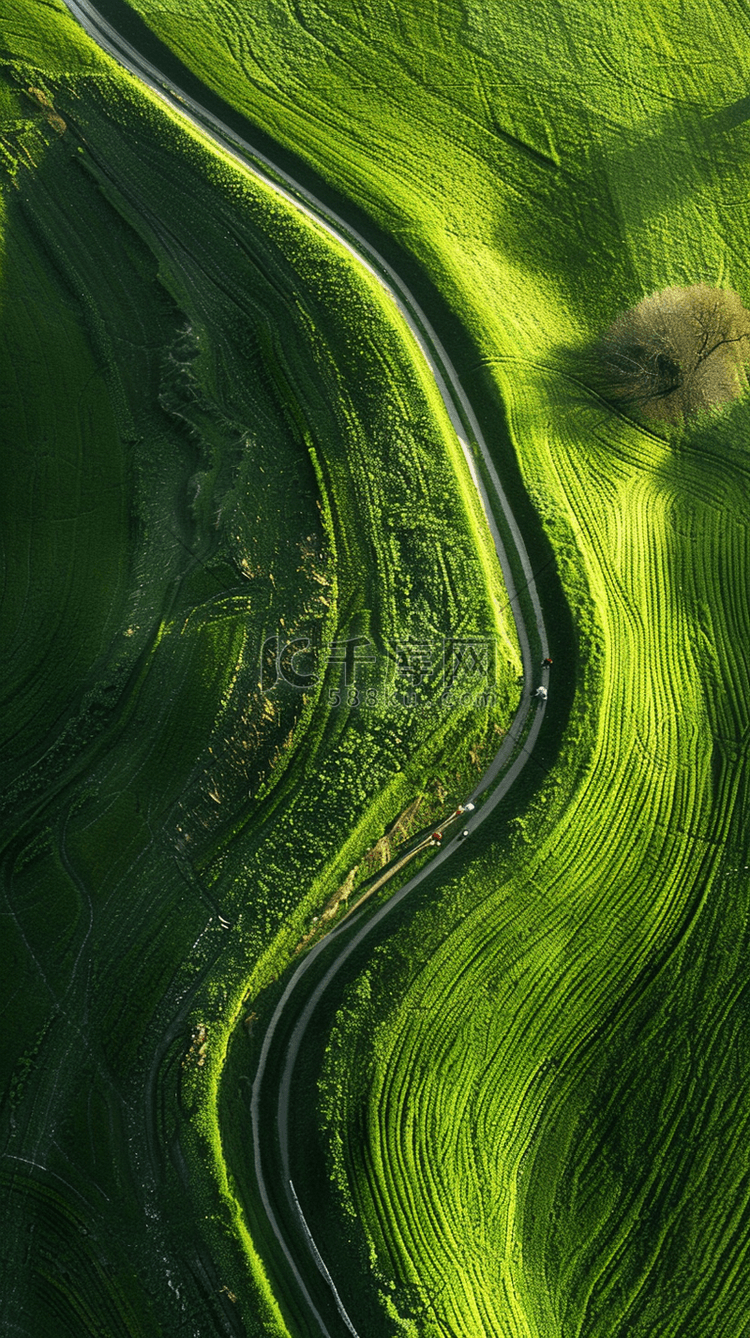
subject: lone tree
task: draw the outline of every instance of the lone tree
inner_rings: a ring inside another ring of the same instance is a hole
[[[698,284],[690,287],[671,287],[650,296],[618,318],[601,339],[596,349],[599,372],[606,397],[625,408],[639,409],[648,418],[678,423],[693,415],[738,397],[747,386],[746,368],[750,361],[750,315],[736,292]]]

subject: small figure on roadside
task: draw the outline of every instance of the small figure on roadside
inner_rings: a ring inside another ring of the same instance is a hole
[[[461,833],[460,835],[460,839],[464,839],[468,837],[469,835],[469,831],[468,829],[464,829]]]
[[[542,664],[542,668],[548,668],[552,666],[553,662],[552,658],[548,656],[543,659]]]
[[[540,684],[535,693],[534,696],[542,701],[546,701],[548,694],[547,688]]]
[[[432,841],[439,845],[442,842],[443,836],[442,832],[438,831],[433,832],[431,837]]]

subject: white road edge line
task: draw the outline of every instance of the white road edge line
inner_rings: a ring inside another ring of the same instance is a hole
[[[293,1183],[290,1177],[289,1185],[293,1199],[296,1208],[312,1254],[321,1273],[328,1283],[332,1291],[337,1308],[342,1319],[354,1338],[360,1338],[344,1307],[331,1275],[318,1249],[303,1213]]]

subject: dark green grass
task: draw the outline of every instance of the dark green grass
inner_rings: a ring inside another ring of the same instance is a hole
[[[17,229],[7,240],[4,259],[8,279],[3,291],[2,358],[4,366],[2,524],[4,558],[2,717],[5,729],[2,745],[6,781],[12,781],[34,747],[43,749],[54,740],[85,684],[97,681],[90,668],[105,659],[126,613],[128,528],[127,465],[101,371],[91,354],[66,294],[51,280],[48,269],[24,232]],[[75,574],[76,561],[92,573],[83,589]]]

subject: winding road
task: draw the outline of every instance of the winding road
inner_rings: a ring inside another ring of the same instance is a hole
[[[436,384],[458,438],[483,507],[500,563],[521,649],[524,679],[519,707],[499,751],[470,797],[475,801],[498,779],[492,793],[465,823],[470,833],[486,821],[517,779],[529,759],[540,730],[546,707],[540,700],[526,733],[532,706],[532,688],[538,680],[546,682],[547,670],[536,673],[530,644],[535,641],[540,658],[548,656],[547,635],[533,570],[521,533],[504,492],[480,425],[448,354],[419,304],[395,270],[361,233],[257,149],[170,81],[102,17],[91,0],[65,0],[66,6],[93,40],[123,67],[148,86],[169,109],[213,141],[222,151],[273,189],[292,206],[323,229],[378,281],[412,334]],[[311,1019],[323,995],[349,959],[401,901],[450,858],[456,847],[455,839],[440,848],[434,857],[373,914],[364,908],[321,939],[295,967],[267,1027],[252,1091],[251,1111],[254,1164],[261,1202],[271,1229],[297,1283],[305,1308],[325,1338],[335,1338],[309,1292],[301,1267],[273,1207],[267,1185],[260,1125],[260,1108],[269,1055],[281,1025],[300,1010],[287,1041],[277,1102],[277,1131],[284,1184],[279,1188],[307,1248],[303,1266],[313,1266],[325,1279],[344,1328],[358,1338],[356,1326],[345,1310],[333,1279],[316,1245],[290,1177],[289,1104],[293,1072]],[[341,941],[333,962],[306,999],[301,987],[310,970],[334,941]],[[496,517],[501,516],[525,583],[519,590]],[[528,590],[532,613],[527,627],[519,595]],[[477,466],[477,451],[491,495]]]

